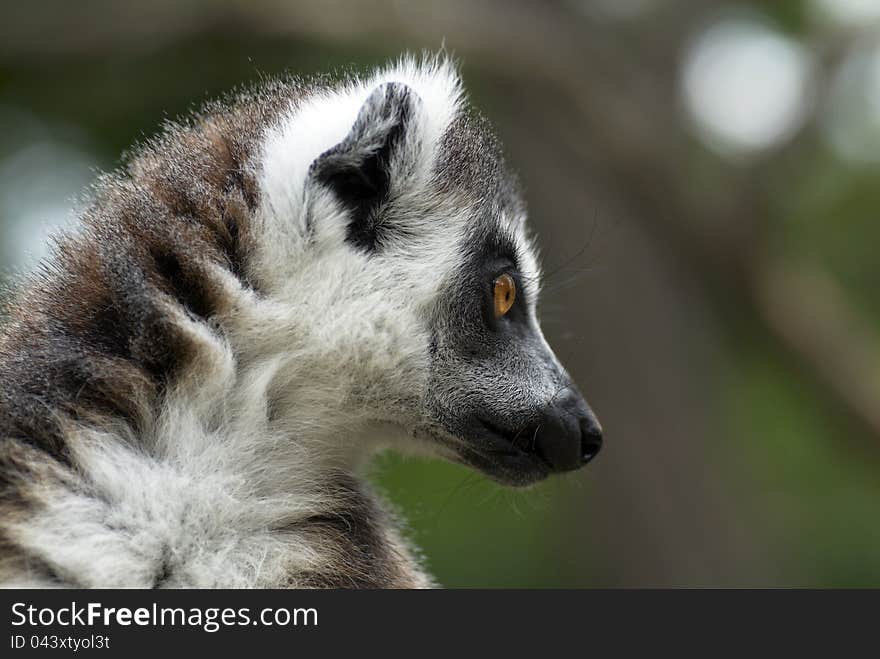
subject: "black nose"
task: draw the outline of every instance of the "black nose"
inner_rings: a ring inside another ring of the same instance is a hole
[[[542,412],[533,432],[534,449],[548,466],[559,473],[579,468],[592,460],[600,451],[603,439],[601,426],[590,408],[576,390],[569,390],[558,398]]]
[[[582,464],[586,464],[592,460],[601,450],[603,439],[602,430],[594,415],[591,414],[589,419],[581,422],[581,452]]]

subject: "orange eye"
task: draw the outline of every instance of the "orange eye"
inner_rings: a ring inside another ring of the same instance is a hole
[[[516,285],[514,280],[509,274],[501,274],[494,282],[493,292],[494,298],[494,314],[496,319],[505,315],[513,305],[516,297]]]

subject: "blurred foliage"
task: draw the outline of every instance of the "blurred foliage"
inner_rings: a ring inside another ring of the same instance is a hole
[[[816,387],[799,375],[797,368],[751,328],[738,328],[742,331],[727,338],[732,341],[727,382],[728,415],[740,456],[736,468],[747,475],[749,506],[768,538],[768,547],[780,572],[779,582],[815,587],[842,586],[853,587],[880,583],[880,529],[874,522],[880,490],[876,441],[829,404]]]

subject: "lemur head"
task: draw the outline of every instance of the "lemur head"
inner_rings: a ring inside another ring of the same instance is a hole
[[[598,452],[603,438],[595,416],[545,340],[536,315],[540,273],[526,229],[526,215],[515,180],[506,168],[496,139],[484,120],[465,105],[455,69],[443,59],[420,64],[407,60],[371,78],[323,88],[295,103],[265,136],[256,171],[260,193],[254,270],[263,290],[304,319],[298,329],[323,346],[312,370],[310,385],[335,396],[337,414],[348,428],[371,424],[400,430],[399,443],[417,445],[471,466],[506,484],[528,484],[555,472],[571,471],[589,462]]]

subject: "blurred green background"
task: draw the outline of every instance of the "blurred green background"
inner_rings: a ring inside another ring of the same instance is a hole
[[[378,65],[404,52],[445,49],[459,59],[470,94],[495,124],[524,183],[547,274],[541,312],[547,337],[583,389],[606,428],[605,450],[587,470],[525,491],[502,490],[460,467],[382,456],[374,478],[397,505],[441,584],[456,586],[880,586],[880,258],[880,3],[875,0],[783,0],[751,3],[702,0],[571,0],[564,2],[235,1],[161,0],[150,2],[3,2],[0,26],[0,270],[8,283],[45,255],[45,236],[71,220],[71,211],[96,172],[115,168],[125,149],[210,98],[282,71],[302,73]]]

